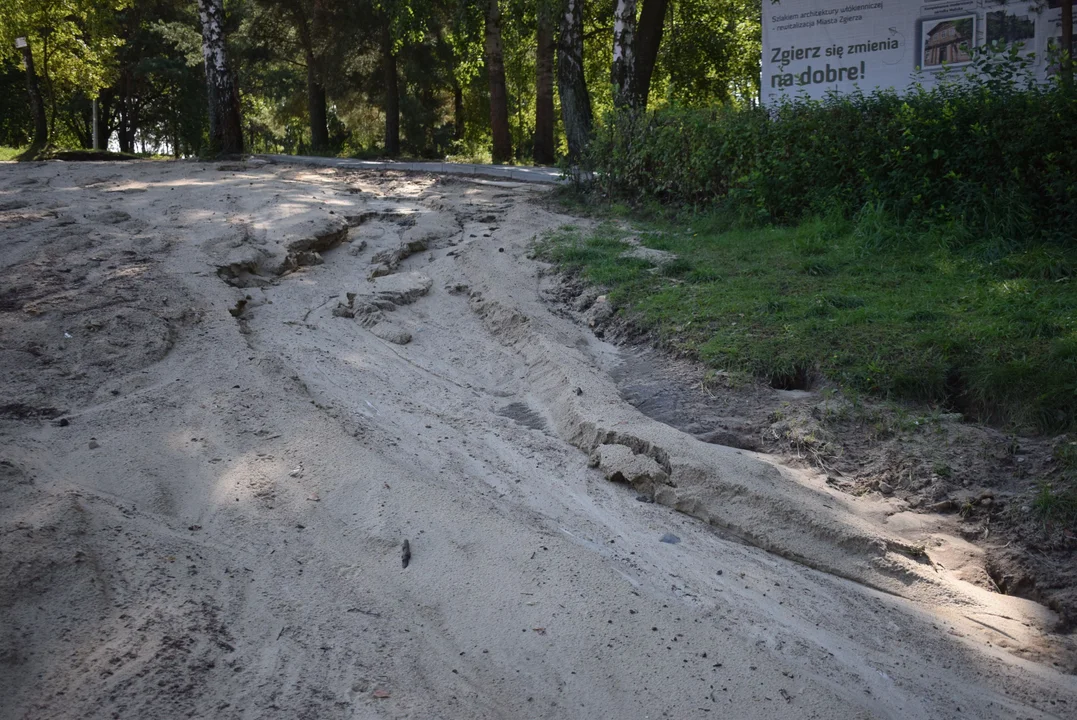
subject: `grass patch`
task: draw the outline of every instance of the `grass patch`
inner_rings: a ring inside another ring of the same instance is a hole
[[[868,212],[853,221],[834,215],[815,218],[791,228],[730,229],[721,216],[694,216],[687,220],[654,220],[642,224],[644,246],[675,253],[678,259],[659,268],[640,258],[624,258],[626,232],[609,222],[586,234],[575,228],[552,234],[540,243],[539,254],[605,288],[616,306],[671,347],[697,357],[714,368],[753,373],[777,387],[801,387],[820,373],[848,390],[889,398],[927,402],[996,424],[1011,424],[1051,431],[1077,428],[1077,288],[1073,276],[1077,251],[1057,246],[1031,247],[1008,253],[993,244],[947,243],[948,230],[894,238],[907,230],[881,221],[878,213]]]
[[[0,146],[0,161],[13,161],[22,153],[27,149],[25,148],[16,148],[4,146]]]
[[[1030,506],[1036,518],[1043,523],[1045,531],[1060,528],[1066,530],[1077,530],[1077,441],[1067,437],[1062,437],[1054,449],[1053,454],[1057,472],[1052,480],[1042,481],[1031,501]]]
[[[1046,530],[1056,527],[1067,528],[1077,528],[1077,488],[1070,486],[1056,488],[1053,483],[1043,482],[1031,502],[1031,507],[1037,518],[1043,523]]]

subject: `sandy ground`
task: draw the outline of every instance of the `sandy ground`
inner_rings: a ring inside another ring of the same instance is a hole
[[[1065,718],[1077,713],[1077,680],[1072,638],[1053,635],[1054,613],[1032,602],[989,592],[965,580],[979,559],[975,547],[938,530],[923,544],[923,515],[911,520],[888,500],[842,494],[808,472],[779,466],[764,455],[706,443],[643,415],[620,396],[612,376],[625,357],[542,300],[552,280],[528,254],[531,241],[547,229],[575,220],[544,210],[541,186],[267,165],[140,162],[0,166],[0,718]],[[402,568],[402,541],[410,542],[411,562]]]

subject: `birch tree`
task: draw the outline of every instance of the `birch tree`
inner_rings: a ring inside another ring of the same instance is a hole
[[[239,154],[243,152],[243,143],[238,91],[228,63],[224,22],[223,0],[197,0],[202,32],[202,44],[206,75],[209,105],[210,141],[210,152],[216,154]]]
[[[583,41],[582,0],[565,0],[559,35],[557,58],[558,87],[562,113],[562,120],[571,159],[578,160],[589,142],[593,121],[592,110],[583,67]]]
[[[637,4],[636,0],[617,0],[614,16],[613,58],[611,74],[615,104],[622,106],[632,104],[628,95],[630,79],[634,76],[634,45],[636,25],[636,14]]]

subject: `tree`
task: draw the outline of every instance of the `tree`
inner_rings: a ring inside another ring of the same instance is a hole
[[[637,5],[636,0],[617,0],[614,17],[613,58],[611,73],[611,80],[614,90],[614,100],[617,105],[632,105],[628,96],[629,82],[634,73],[636,14]]]
[[[34,128],[34,119],[27,99],[26,86],[26,73],[20,63],[6,58],[0,60],[0,146],[13,147],[21,147],[29,145],[33,138]]]
[[[385,123],[384,151],[386,155],[393,156],[398,155],[400,151],[399,114],[399,83],[395,50],[390,26],[387,20],[382,28],[381,53],[382,69],[384,76],[384,85],[385,101],[384,105]]]
[[[535,127],[533,151],[534,162],[538,164],[552,164],[555,159],[554,136],[555,125],[554,106],[554,61],[555,47],[553,14],[548,4],[540,0],[537,16],[536,53],[536,88]]]
[[[48,143],[48,126],[43,102],[33,61],[32,49],[26,40],[22,39],[20,48],[23,54],[26,77],[26,83],[34,125],[34,132],[31,144],[26,154],[29,158],[35,156]]]
[[[498,164],[512,160],[512,147],[508,115],[508,105],[501,31],[501,13],[499,0],[487,0],[485,27],[485,49],[490,98],[490,121],[493,145],[493,161]]]
[[[380,44],[385,120],[385,154],[396,155],[400,152],[400,98],[398,56],[407,47],[421,44],[426,37],[430,18],[435,9],[433,4],[427,0],[372,0],[373,14],[381,23],[381,40]]]
[[[209,104],[210,136],[210,152],[216,154],[239,154],[243,152],[243,141],[238,91],[228,61],[224,23],[223,0],[198,0],[199,14],[202,28],[203,48]]]
[[[668,0],[644,0],[635,38],[634,71],[631,75],[629,98],[635,107],[646,108],[649,97],[651,80],[661,42]]]
[[[652,76],[650,93],[683,106],[704,107],[735,100],[746,100],[758,97],[761,50],[760,0],[679,0],[669,18],[670,31],[665,34]]]
[[[65,99],[79,92],[91,99],[105,86],[114,68],[115,50],[122,42],[116,35],[115,14],[130,4],[131,0],[73,0],[44,2],[40,0],[3,0],[0,4],[0,59],[21,53],[15,47],[15,38],[25,37],[31,53],[35,90],[30,93],[39,99],[46,118],[46,142],[50,142],[56,131],[57,114]],[[31,99],[33,106],[39,101]]]
[[[592,111],[583,65],[583,41],[582,0],[565,0],[558,43],[557,64],[558,86],[562,112],[562,120],[571,160],[579,160],[589,141],[593,122]]]
[[[325,79],[324,56],[319,51],[319,45],[327,33],[325,0],[261,0],[289,17],[301,50],[306,72],[307,102],[312,149],[322,153],[329,148],[329,139]]]

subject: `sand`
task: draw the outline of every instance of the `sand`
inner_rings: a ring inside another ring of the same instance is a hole
[[[625,356],[543,299],[555,281],[530,249],[546,230],[583,221],[550,211],[544,186],[486,180],[309,168],[253,161],[223,165],[189,162],[1,164],[0,177],[0,718],[1026,718],[1071,717],[1077,708],[1073,638],[1052,633],[1057,618],[1043,606],[986,590],[962,579],[976,549],[941,531],[929,533],[886,501],[840,494],[818,477],[751,452],[705,443],[644,416],[622,399],[611,376]]]

